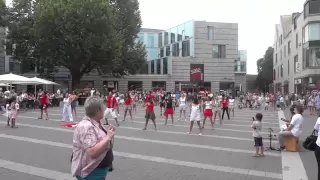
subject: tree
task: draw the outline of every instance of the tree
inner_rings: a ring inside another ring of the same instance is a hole
[[[267,89],[272,82],[273,84],[273,54],[274,50],[273,47],[269,47],[265,53],[264,57],[257,60],[257,64],[258,74],[256,81],[257,87],[258,85],[259,90],[267,90],[266,87]]]
[[[78,85],[82,76],[96,70],[101,73],[107,73],[120,76],[137,73],[142,65],[146,62],[144,45],[134,43],[141,26],[141,20],[139,10],[139,6],[136,0],[129,0],[125,1],[117,0],[112,1],[100,0],[91,1],[85,0],[35,1],[27,0],[34,7],[30,11],[30,23],[20,23],[26,21],[26,17],[21,16],[14,18],[21,10],[21,0],[14,0],[14,5],[11,9],[11,18],[9,32],[10,44],[16,44],[15,55],[22,64],[28,62],[37,62],[42,68],[42,75],[49,76],[56,71],[58,66],[62,66],[68,69],[72,77],[72,88],[76,88]],[[29,29],[25,32],[21,29]],[[19,36],[13,34],[21,34]]]

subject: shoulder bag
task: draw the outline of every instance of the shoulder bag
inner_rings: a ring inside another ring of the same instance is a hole
[[[318,137],[316,134],[316,130],[313,130],[312,134],[307,137],[303,143],[303,147],[308,150],[313,151],[315,151],[316,146],[317,146],[316,142]]]

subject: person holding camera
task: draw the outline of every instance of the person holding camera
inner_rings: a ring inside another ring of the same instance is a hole
[[[81,122],[77,126],[74,132],[73,141],[73,151],[71,159],[71,170],[72,176],[74,176],[79,180],[88,180],[105,179],[109,171],[112,171],[113,153],[112,149],[113,147],[114,127],[109,125],[104,127],[101,122],[105,109],[103,101],[100,97],[96,96],[91,96],[86,99],[84,106],[85,112],[85,116]]]
[[[261,133],[262,131],[262,121],[261,123],[263,116],[261,113],[257,113],[255,116],[255,119],[253,116],[253,121],[251,127],[253,130],[254,145],[256,150],[256,153],[252,156],[255,157],[263,157],[264,155],[263,141]]]

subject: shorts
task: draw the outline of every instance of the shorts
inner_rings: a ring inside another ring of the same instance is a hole
[[[186,109],[186,105],[179,105],[179,110],[181,111],[185,111]]]
[[[112,108],[106,108],[105,112],[104,113],[104,118],[106,119],[107,118],[110,113],[112,117],[113,118],[117,118],[116,111]]]
[[[254,146],[257,147],[262,147],[263,145],[262,137],[254,137]]]
[[[130,110],[132,110],[132,106],[130,105],[125,105],[125,111]]]
[[[165,107],[165,103],[164,102],[160,102],[160,106],[161,108]]]
[[[164,114],[164,116],[168,117],[167,116],[169,115],[173,115],[174,113],[174,112],[173,108],[166,108]]]
[[[205,109],[204,113],[204,117],[212,117],[213,115],[212,109]]]
[[[72,101],[71,104],[71,108],[73,108],[77,107],[77,101]]]
[[[145,118],[148,119],[155,120],[156,118],[154,112],[146,112]]]
[[[42,109],[47,109],[48,107],[48,105],[46,104],[40,104],[39,108]]]

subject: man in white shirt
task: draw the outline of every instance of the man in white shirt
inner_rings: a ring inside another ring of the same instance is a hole
[[[280,147],[279,149],[280,151],[284,149],[285,149],[285,147],[284,138],[287,137],[293,136],[297,138],[301,135],[302,130],[302,126],[304,119],[302,115],[303,111],[303,106],[299,105],[297,105],[296,108],[296,113],[292,118],[289,125],[286,126],[288,126],[287,129],[286,129],[282,131],[278,134]]]

